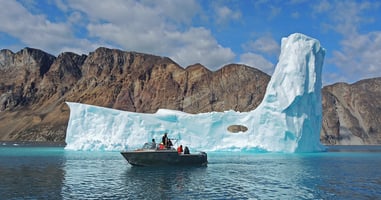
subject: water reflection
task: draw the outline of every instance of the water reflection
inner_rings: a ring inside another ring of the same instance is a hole
[[[0,148],[0,199],[7,199],[378,199],[381,195],[381,154],[377,152],[360,153],[346,152],[333,152],[305,154],[237,153],[208,153],[209,163],[207,167],[133,167],[117,152],[82,152],[51,148],[16,148],[10,149],[6,148]]]
[[[65,151],[65,163],[64,167],[65,173],[64,184],[61,191],[62,196],[66,199],[115,199],[126,198],[124,189],[121,185],[120,173],[127,168],[126,164],[120,154],[116,152],[100,152],[78,151]]]
[[[60,148],[52,148],[48,149],[34,147],[30,148],[24,147],[11,148],[7,147],[1,149],[0,157],[0,175],[1,179],[0,184],[0,197],[3,199],[58,199],[62,198],[60,192],[63,185],[63,180],[65,176],[65,172],[63,169],[63,163],[64,163]]]
[[[216,174],[219,171],[224,171],[229,173],[224,173],[212,182],[217,182],[224,183],[225,193],[221,198],[228,197],[238,197],[244,199],[252,198],[265,199],[310,199],[314,197],[313,190],[308,184],[310,178],[313,171],[308,164],[300,156],[293,154],[272,154],[268,153],[262,154],[244,154],[237,153],[227,156],[218,158],[211,167]],[[217,189],[218,185],[212,185]]]
[[[142,198],[151,199],[157,198],[162,199],[170,199],[177,198],[186,194],[191,194],[193,195],[198,193],[198,189],[195,185],[202,186],[200,183],[201,182],[207,170],[207,167],[129,167],[123,175],[124,182],[124,186],[129,194],[130,197]]]
[[[322,198],[317,187],[322,182],[315,169],[315,164],[321,162],[318,160],[310,160],[302,155],[290,154],[242,154],[238,153],[226,154],[210,154],[210,162],[207,168],[181,168],[167,167],[157,168],[129,167],[122,176],[124,180],[123,185],[129,197],[153,199],[155,198],[168,199],[188,198],[193,199],[248,199],[252,198],[265,199],[311,199]]]
[[[351,153],[347,155],[342,153],[289,154],[277,154],[265,153],[261,154],[243,153],[209,153],[209,166],[200,168],[194,167],[132,167],[117,153],[83,153],[77,152],[66,160],[64,184],[62,191],[63,197],[76,199],[93,198],[142,199],[331,199],[342,198],[347,199],[353,197],[360,198],[367,197],[371,198],[380,196],[381,189],[379,167],[381,163],[381,154],[366,154],[362,153],[358,155]]]

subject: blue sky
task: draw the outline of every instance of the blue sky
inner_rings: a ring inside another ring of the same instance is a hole
[[[25,47],[37,48],[57,56],[59,53],[69,51],[79,54],[88,54],[100,46],[130,51],[134,51],[169,57],[183,67],[196,63],[200,63],[212,70],[216,70],[228,63],[242,63],[259,69],[271,75],[277,62],[280,51],[281,38],[297,32],[316,38],[327,51],[323,71],[323,85],[339,82],[351,83],[366,78],[381,77],[381,1],[347,1],[321,0],[317,1],[303,0],[259,0],[253,1],[245,0],[193,0],[91,0],[0,0],[0,49],[9,49],[16,52]]]

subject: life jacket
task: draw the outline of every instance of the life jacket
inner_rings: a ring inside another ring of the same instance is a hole
[[[159,148],[159,149],[163,150],[161,149],[164,149],[164,144],[162,143],[160,143]]]

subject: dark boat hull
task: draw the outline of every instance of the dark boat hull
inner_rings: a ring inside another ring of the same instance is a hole
[[[161,166],[165,165],[180,166],[203,166],[207,165],[207,153],[203,152],[196,154],[179,154],[174,150],[149,150],[145,151],[132,151],[120,152],[123,156],[131,165],[138,166]]]

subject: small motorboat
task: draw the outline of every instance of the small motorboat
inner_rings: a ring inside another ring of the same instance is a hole
[[[177,150],[172,148],[168,149],[161,149],[157,147],[152,147],[151,143],[146,143],[142,148],[132,151],[122,151],[121,153],[128,163],[134,166],[162,166],[166,165],[171,166],[207,166],[207,155],[205,152],[201,152],[192,154],[188,154],[178,153]]]

